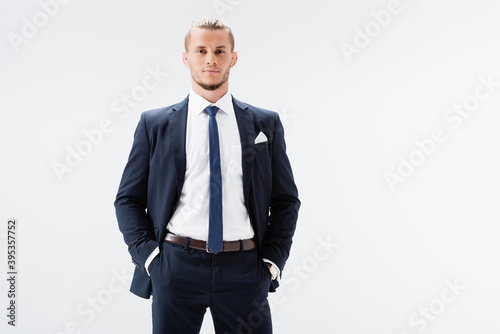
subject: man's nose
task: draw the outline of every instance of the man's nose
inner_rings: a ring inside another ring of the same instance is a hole
[[[214,64],[216,63],[215,56],[214,54],[208,53],[207,52],[206,60],[207,64]]]

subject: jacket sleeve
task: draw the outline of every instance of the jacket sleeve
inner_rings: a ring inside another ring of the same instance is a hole
[[[270,200],[268,226],[264,240],[263,251],[263,257],[273,261],[279,268],[281,272],[289,255],[290,250],[298,216],[298,212],[301,204],[298,198],[298,194],[289,160],[286,153],[286,147],[284,137],[284,131],[277,112],[275,118],[274,133],[272,144],[272,160],[271,164],[272,176],[272,188]]]
[[[132,148],[126,165],[122,177],[114,204],[120,231],[122,232],[125,242],[132,257],[132,260],[137,267],[145,272],[144,264],[147,258],[158,245],[158,243],[155,239],[153,226],[151,221],[147,212],[147,195],[149,172],[149,167],[150,145],[148,137],[145,114],[143,112],[135,132]]]

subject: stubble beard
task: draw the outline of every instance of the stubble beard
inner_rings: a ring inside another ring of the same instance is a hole
[[[216,90],[222,86],[223,84],[227,82],[229,75],[230,69],[228,68],[224,74],[222,79],[220,82],[213,84],[208,84],[204,83],[196,76],[192,73],[192,77],[193,79],[199,86],[208,91],[212,91]]]

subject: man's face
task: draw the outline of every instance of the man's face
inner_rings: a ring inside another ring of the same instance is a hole
[[[192,28],[187,52],[183,52],[183,61],[186,67],[190,69],[192,79],[197,84],[206,90],[212,91],[217,89],[227,82],[229,76],[230,70],[235,64],[237,60],[237,52],[231,52],[231,45],[228,32],[223,29],[212,30],[197,28]]]

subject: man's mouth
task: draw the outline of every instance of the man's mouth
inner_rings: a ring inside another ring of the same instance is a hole
[[[204,72],[212,74],[217,73],[221,72],[220,71],[216,69],[205,69]]]

